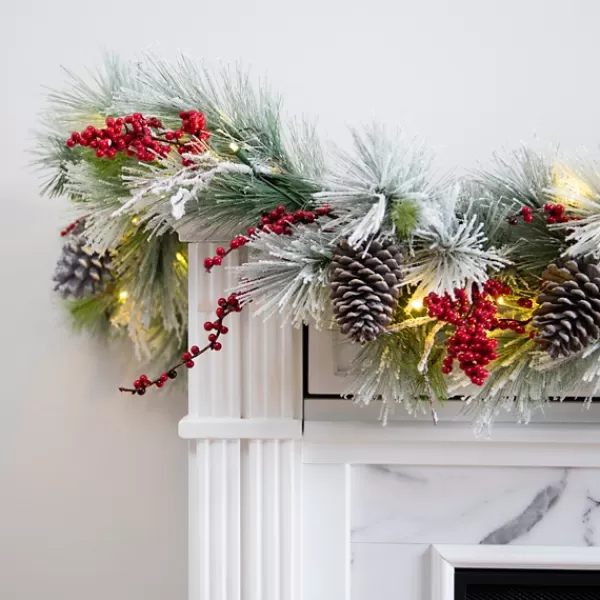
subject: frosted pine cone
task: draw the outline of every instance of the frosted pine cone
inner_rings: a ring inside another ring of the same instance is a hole
[[[92,296],[101,291],[105,283],[112,278],[110,272],[110,256],[106,254],[97,252],[87,246],[83,236],[73,235],[63,247],[63,252],[57,264],[53,279],[56,283],[55,291],[59,291],[64,298],[78,299],[87,296]]]
[[[397,305],[403,276],[402,269],[402,255],[396,246],[392,243],[374,241],[357,249],[353,249],[347,242],[343,242],[335,248],[331,269],[331,292],[334,314],[342,332],[356,342],[363,343],[375,340],[391,322]]]
[[[533,324],[538,330],[537,342],[554,358],[568,357],[582,350],[590,344],[600,338],[600,270],[596,256],[589,255],[569,260],[559,265],[551,264],[542,274],[543,283],[541,292],[537,300],[539,306],[534,313]]]

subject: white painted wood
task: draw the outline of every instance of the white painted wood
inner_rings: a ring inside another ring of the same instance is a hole
[[[351,600],[351,567],[350,544],[351,522],[350,501],[351,497],[350,480],[350,466],[341,464],[335,465],[307,465],[304,470],[304,549],[303,553],[304,573],[304,600]]]
[[[429,423],[392,423],[383,428],[380,423],[348,422],[305,422],[304,427],[304,462],[309,463],[442,465],[453,466],[526,466],[549,467],[600,467],[600,432],[597,424],[552,424],[520,426],[500,424],[494,427],[489,438],[477,438],[470,425],[442,423],[436,426]]]
[[[431,550],[432,568],[432,600],[454,600],[454,572],[458,568],[503,569],[539,569],[562,570],[598,570],[600,566],[600,548],[578,547],[520,546],[444,545],[434,545]]]
[[[374,402],[366,406],[356,404],[352,400],[338,398],[332,399],[306,398],[304,405],[304,416],[306,421],[353,421],[380,424],[381,402]],[[587,405],[581,402],[568,402],[548,404],[544,410],[536,413],[532,416],[532,424],[582,424],[600,424],[600,401]],[[441,423],[470,425],[472,421],[472,416],[469,412],[465,412],[465,405],[456,399],[435,408]],[[423,411],[416,415],[409,415],[402,406],[397,406],[393,412],[388,415],[389,424],[396,422],[412,425],[420,423],[428,426],[433,422],[428,407],[423,406]],[[495,419],[495,425],[505,424],[516,426],[514,413],[502,412]]]
[[[270,440],[302,439],[302,421],[298,419],[283,419],[237,418],[186,417],[179,422],[179,436],[185,439],[256,439]]]
[[[189,600],[351,600],[351,464],[582,467],[600,467],[600,436],[594,421],[600,418],[600,405],[584,413],[580,404],[558,405],[548,412],[548,420],[525,427],[501,422],[494,427],[491,439],[476,439],[470,424],[459,413],[463,405],[449,402],[440,412],[443,422],[435,428],[426,414],[418,419],[407,418],[400,409],[385,429],[377,419],[380,405],[361,408],[346,400],[306,400],[304,423],[301,383],[301,342],[298,330],[280,326],[276,319],[265,323],[246,310],[230,317],[230,332],[223,341],[223,352],[205,355],[190,372],[189,414],[180,422],[179,435],[189,441],[190,555]],[[206,336],[202,326],[205,319],[213,320],[217,300],[232,284],[231,274],[220,268],[207,276],[201,264],[205,256],[214,254],[217,243],[190,245],[190,343],[202,343]],[[442,546],[432,551],[433,591],[435,600],[450,600],[455,568],[463,564],[500,565],[494,547],[464,547]],[[336,378],[342,373],[346,354],[335,349],[331,340],[309,358],[323,373],[329,368]],[[529,547],[501,547],[505,566],[527,559],[528,565],[553,564],[543,549],[533,553]],[[562,565],[598,564],[600,557],[561,548]]]
[[[247,310],[228,319],[229,332],[223,340],[223,352],[206,354],[190,372],[189,414],[180,423],[180,436],[190,441],[189,465],[190,539],[189,600],[300,600],[302,591],[300,550],[301,530],[302,447],[299,441],[302,435],[301,352],[299,331],[281,327],[277,319],[264,323]],[[202,259],[215,253],[216,243],[190,244],[190,343],[201,345],[207,334],[203,329],[204,320],[213,320],[217,301],[233,284],[232,275],[225,269],[215,269],[210,275],[203,272]],[[226,259],[232,264],[235,256]]]
[[[442,444],[393,442],[385,444],[335,444],[316,444],[305,442],[303,456],[304,464],[390,464],[424,466],[429,465],[462,466],[569,467],[600,467],[600,449],[597,445],[559,446],[552,444],[497,444],[493,442],[483,445],[467,442],[447,442]]]

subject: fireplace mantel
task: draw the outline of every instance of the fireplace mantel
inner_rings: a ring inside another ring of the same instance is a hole
[[[407,419],[399,414],[384,428],[377,419],[378,407],[357,408],[351,401],[313,396],[305,398],[302,367],[302,332],[283,326],[275,319],[264,322],[244,310],[231,328],[222,352],[209,354],[190,372],[189,413],[180,423],[180,435],[189,441],[189,600],[363,600],[366,577],[383,586],[380,599],[429,600],[432,575],[453,547],[478,556],[498,554],[496,543],[509,543],[509,553],[527,556],[534,562],[552,547],[565,548],[563,564],[600,563],[597,550],[584,547],[600,544],[600,494],[600,470],[600,407],[595,405],[585,414],[579,404],[553,406],[544,419],[522,427],[501,419],[488,437],[475,437],[470,423],[457,417],[457,402],[441,410],[441,423],[435,427],[426,415],[420,419]],[[203,256],[212,255],[217,244],[190,244],[190,338],[203,339],[202,323],[212,314],[215,298],[234,284],[228,270],[217,270],[207,278],[202,267]],[[381,565],[402,573],[406,589],[392,590],[393,578]],[[474,512],[473,521],[457,528],[452,524],[464,517],[463,504]],[[406,523],[397,505],[413,516]],[[430,506],[429,491],[441,499]],[[327,361],[321,344],[319,363]],[[450,600],[450,596],[438,595],[436,600]]]

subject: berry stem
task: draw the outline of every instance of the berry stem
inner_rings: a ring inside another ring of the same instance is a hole
[[[134,383],[132,387],[127,387],[123,386],[119,387],[119,392],[127,392],[133,394],[143,395],[149,387],[155,386],[162,387],[167,380],[176,377],[177,370],[184,366],[191,369],[194,365],[194,359],[200,356],[210,350],[220,351],[222,347],[221,343],[217,340],[228,332],[227,328],[223,326],[223,322],[227,316],[234,312],[239,312],[242,310],[237,294],[232,294],[228,299],[222,298],[219,301],[219,307],[216,311],[217,315],[217,319],[214,323],[209,321],[205,322],[205,330],[214,332],[209,335],[209,341],[204,347],[200,348],[193,345],[189,352],[184,352],[180,361],[168,369],[166,373],[157,378],[152,380],[148,379],[145,375],[141,375]]]

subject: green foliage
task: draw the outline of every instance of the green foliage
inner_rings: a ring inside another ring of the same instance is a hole
[[[524,149],[497,160],[493,169],[461,181],[436,182],[431,179],[430,158],[421,145],[374,126],[363,135],[353,131],[354,152],[338,152],[326,170],[315,130],[308,124],[288,125],[283,119],[280,99],[239,69],[214,74],[184,58],[174,65],[150,56],[145,64],[126,63],[108,56],[102,69],[83,78],[69,73],[67,89],[51,92],[49,110],[35,150],[36,166],[44,171],[43,194],[66,194],[85,216],[85,235],[94,248],[114,250],[114,283],[97,296],[67,303],[75,326],[111,338],[129,335],[140,358],[158,360],[161,370],[174,362],[187,344],[187,251],[180,238],[202,240],[214,234],[234,236],[258,225],[264,213],[282,205],[291,212],[330,205],[331,216],[310,227],[295,227],[292,236],[260,235],[249,244],[253,260],[238,269],[242,289],[265,317],[276,314],[297,325],[312,319],[329,322],[329,268],[332,248],[342,239],[355,246],[395,235],[401,243],[405,261],[403,286],[420,297],[432,291],[442,293],[498,277],[514,291],[500,308],[501,317],[529,321],[531,310],[519,307],[518,299],[537,297],[542,270],[573,249],[596,248],[600,233],[600,168],[581,173],[587,187],[555,185],[555,160]],[[409,293],[401,297],[390,332],[362,348],[351,370],[354,379],[349,391],[359,401],[402,402],[413,412],[422,402],[443,401],[465,382],[443,376],[441,368],[451,327],[411,310]],[[562,389],[584,379],[600,390],[600,344],[575,357],[551,363],[529,336],[497,329],[498,354],[484,388],[466,393],[480,423],[488,423],[501,408],[516,406],[520,419],[527,420],[532,409],[546,401],[550,387]],[[194,157],[193,166],[184,168],[178,153],[149,164],[119,153],[114,160],[98,159],[92,149],[64,145],[71,131],[102,124],[107,115],[120,116],[137,112],[158,117],[169,129],[180,126],[180,110],[203,110],[211,136],[206,151]],[[565,202],[577,206],[583,221],[549,228],[541,209],[561,194]],[[533,210],[533,223],[516,217],[524,206]]]
[[[367,404],[373,400],[382,399],[387,403],[402,402],[413,412],[420,401],[443,401],[448,397],[447,382],[441,371],[445,350],[440,341],[445,335],[431,320],[424,323],[416,321],[415,325],[391,332],[362,347],[352,366],[350,376],[353,380],[348,389],[348,395],[352,395],[355,401]]]
[[[409,200],[401,200],[392,204],[391,212],[391,216],[395,229],[396,236],[401,240],[407,240],[414,230],[418,222],[420,212],[419,207],[415,201]]]
[[[107,336],[110,332],[110,318],[115,309],[118,304],[118,296],[116,295],[114,286],[111,286],[101,294],[97,296],[67,301],[65,303],[72,320],[73,325],[77,331],[86,330],[101,336]]]

